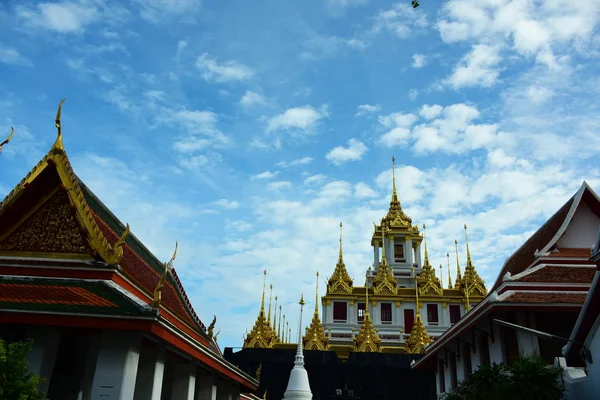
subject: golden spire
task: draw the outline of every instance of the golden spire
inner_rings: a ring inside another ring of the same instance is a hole
[[[420,314],[419,299],[418,280],[418,279],[415,268],[413,267],[411,267],[411,269],[414,275],[415,285],[416,306],[416,312],[418,316]]]
[[[276,337],[277,335],[277,304],[278,298],[276,294],[275,299],[274,316],[273,325],[273,329],[275,333]]]
[[[277,335],[280,340],[283,341],[283,339],[281,339],[282,335],[281,327],[282,319],[282,307],[283,306],[279,305],[279,323],[277,331]]]
[[[455,242],[456,255],[457,271],[457,277],[454,285],[455,289],[460,289],[462,285],[462,278],[459,260],[458,245],[458,243],[456,239]]]
[[[273,286],[271,283],[269,287],[270,289],[269,303],[268,310],[268,315],[267,320],[270,324],[271,318],[271,310],[272,294],[272,290]]]
[[[408,339],[406,339],[406,349],[407,353],[412,354],[424,354],[426,351],[426,347],[433,342],[432,338],[428,334],[421,319],[420,313],[417,312],[415,322],[410,335]]]
[[[382,228],[384,224],[389,228],[397,228],[411,231],[409,232],[418,234],[418,226],[412,226],[412,219],[405,214],[403,210],[397,193],[395,171],[395,157],[392,157],[392,168],[393,188],[392,195],[388,212],[386,216],[382,221]]]
[[[374,293],[377,295],[383,294],[384,295],[393,295],[397,294],[397,281],[393,274],[392,270],[387,263],[385,256],[385,239],[387,232],[386,226],[382,226],[383,239],[383,243],[382,259],[374,277],[373,280]]]
[[[340,264],[344,264],[343,259],[343,224],[341,221],[339,225],[340,227],[340,231],[339,248],[339,252],[338,263]]]
[[[8,137],[4,141],[0,143],[0,154],[2,151],[2,147],[10,142],[14,134],[14,129],[15,128],[11,127],[11,131]]]
[[[442,295],[443,291],[442,286],[440,281],[437,277],[434,269],[431,265],[429,260],[428,253],[426,237],[426,226],[427,225],[423,224],[424,251],[425,255],[424,260],[424,264],[420,276],[418,277],[418,281],[420,288],[420,293],[423,295]]]
[[[55,125],[58,131],[56,140],[53,146],[51,151],[55,153],[55,152],[60,151],[64,151],[64,146],[62,136],[61,118],[61,114],[62,106],[66,98],[64,98],[60,101],[55,119]]]
[[[287,315],[283,314],[283,320],[282,327],[283,331],[281,331],[282,335],[281,341],[284,343],[285,343],[285,338],[286,334],[285,330],[286,322],[286,316]]]
[[[443,269],[442,264],[439,265],[440,275],[440,279],[442,290],[443,288]]]
[[[264,273],[264,277],[262,297],[260,310],[258,316],[252,329],[245,337],[243,347],[246,348],[272,348],[277,340],[270,324],[266,317],[264,308],[266,287],[266,276],[267,272],[265,268]]]
[[[463,289],[464,291],[467,303],[467,310],[471,309],[470,308],[470,301],[469,297],[473,295],[482,297],[487,295],[487,290],[483,281],[479,276],[473,264],[471,257],[468,241],[467,225],[465,223],[464,227],[465,231],[465,237],[467,256],[467,262],[463,279],[464,287]]]
[[[319,274],[317,271],[316,278],[316,286],[315,309],[311,323],[307,330],[303,340],[303,345],[306,350],[318,350],[322,351],[329,350],[330,347],[328,342],[328,338],[321,323],[319,316],[318,299],[318,288]]]
[[[340,247],[338,261],[335,268],[334,272],[328,281],[327,290],[327,294],[352,294],[352,289],[353,281],[350,277],[346,269],[343,259],[343,255],[342,246],[343,242],[342,229],[343,225],[340,221]]]
[[[366,304],[365,305],[365,313],[359,333],[353,340],[354,342],[353,351],[360,352],[380,352],[381,350],[380,346],[381,340],[378,336],[370,319],[369,308],[368,287],[365,287]]]
[[[290,343],[291,339],[291,330],[292,330],[289,326],[289,322],[288,325],[288,338],[287,342]]]
[[[448,274],[448,289],[452,289],[453,288],[451,274],[450,263],[450,259],[449,252],[447,252],[447,256]]]

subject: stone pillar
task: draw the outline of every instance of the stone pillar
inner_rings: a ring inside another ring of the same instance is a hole
[[[188,361],[190,362],[180,363],[175,365],[173,373],[174,377],[173,381],[172,392],[173,396],[178,400],[194,400],[196,381],[196,361]]]
[[[419,243],[415,249],[416,259],[416,263],[418,264],[419,268],[422,268],[421,249]]]
[[[133,400],[137,373],[141,341],[141,334],[137,332],[123,332],[106,330],[102,332],[101,339],[94,376],[92,388],[91,400],[103,400],[107,399],[122,400]]]
[[[217,400],[217,386],[214,377],[210,375],[198,375],[196,382],[196,389],[195,400]]]
[[[28,338],[34,339],[32,351],[28,354],[28,368],[29,372],[40,375],[42,377],[47,379],[38,385],[41,392],[47,393],[50,383],[59,346],[61,337],[61,332],[55,328],[38,326],[29,326],[26,333]]]
[[[233,392],[231,389],[231,385],[227,382],[221,382],[218,386],[217,396],[217,400],[234,400],[233,396]]]
[[[91,398],[95,368],[99,351],[101,337],[99,333],[93,333],[88,336],[88,350],[86,356],[84,371],[80,389],[78,395],[77,400],[90,400]]]
[[[406,246],[405,253],[406,261],[408,264],[411,268],[414,262],[414,252],[412,248],[412,240],[410,239],[406,239],[405,244],[405,248]]]
[[[165,358],[165,349],[163,343],[159,343],[154,346],[144,346],[141,351],[139,363],[138,372],[136,383],[134,400],[161,400],[161,396],[164,376]]]
[[[379,261],[380,263],[379,256],[379,249],[380,249],[376,241],[374,248],[374,267],[376,270],[379,266]]]

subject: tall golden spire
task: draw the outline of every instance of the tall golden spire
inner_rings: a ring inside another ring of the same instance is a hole
[[[272,348],[277,340],[269,322],[267,319],[265,313],[265,304],[266,278],[267,272],[265,268],[264,273],[263,289],[260,308],[258,316],[252,329],[246,336],[244,339],[244,348]]]
[[[382,259],[379,266],[373,279],[373,283],[374,293],[377,295],[393,295],[397,294],[397,281],[393,274],[392,270],[387,263],[385,255],[385,239],[387,232],[386,227],[382,225],[383,243],[382,241],[383,248],[382,255]]]
[[[483,281],[478,274],[473,264],[471,257],[468,241],[467,225],[465,223],[464,227],[465,231],[465,237],[467,256],[467,266],[466,264],[463,280],[464,287],[463,288],[465,295],[467,303],[467,310],[470,309],[470,301],[469,297],[473,295],[478,296],[483,296],[487,295],[487,290]]]
[[[278,338],[277,326],[277,304],[278,298],[276,294],[275,298],[274,317],[273,325],[273,329],[275,333],[275,337],[276,335]]]
[[[285,337],[285,332],[286,320],[286,316],[287,315],[283,314],[283,321],[282,326],[283,328],[281,341],[284,343],[286,342]]]
[[[450,259],[449,252],[447,252],[447,256],[448,274],[448,289],[452,289],[453,288],[451,274],[450,263]]]
[[[433,342],[432,338],[428,334],[421,319],[419,299],[418,280],[415,273],[415,290],[416,294],[415,315],[415,321],[410,335],[408,339],[406,339],[406,351],[410,354],[421,354],[425,353],[425,347]],[[414,266],[411,270],[415,271]]]
[[[317,276],[316,283],[315,308],[312,320],[310,325],[306,331],[303,341],[304,348],[308,350],[318,350],[322,351],[329,350],[330,347],[328,342],[328,338],[321,323],[319,316],[318,299],[318,288],[319,274],[317,271],[316,278]]]
[[[353,340],[354,342],[353,351],[360,352],[380,352],[381,350],[380,346],[381,340],[378,336],[370,319],[369,308],[368,287],[365,287],[365,293],[366,299],[364,316],[359,333]]]
[[[282,307],[280,304],[279,309],[279,324],[277,330],[277,336],[281,339],[279,340],[283,341],[282,338],[281,324],[282,322]]]
[[[458,248],[458,243],[456,239],[455,241],[456,258],[457,268],[457,275],[456,280],[454,285],[455,289],[460,289],[462,286],[462,276],[460,266]]]
[[[398,198],[396,185],[395,168],[395,158],[396,157],[392,156],[392,168],[393,182],[393,186],[392,201],[397,201],[400,205],[400,202]]]
[[[268,311],[268,315],[267,319],[269,322],[270,324],[271,318],[271,311],[272,293],[273,286],[271,283],[269,287],[270,289],[269,302]]]
[[[381,226],[385,225],[389,228],[396,228],[404,230],[408,230],[412,233],[418,234],[418,226],[412,226],[412,219],[405,214],[402,208],[397,192],[395,172],[395,157],[392,157],[392,182],[393,186],[392,195],[389,208],[387,215],[383,218]]]
[[[343,240],[342,231],[343,225],[340,221],[340,247],[338,261],[335,268],[333,275],[329,278],[327,286],[327,294],[352,294],[352,289],[353,281],[350,277],[346,269],[343,259]]]
[[[440,279],[442,290],[443,288],[443,269],[442,264],[439,265],[440,275]]]
[[[426,238],[426,226],[427,225],[423,224],[424,256],[424,264],[420,275],[417,280],[415,275],[415,283],[419,282],[419,290],[422,295],[442,295],[443,291],[440,280],[437,277],[434,269],[430,263],[428,255],[427,243]]]
[[[341,221],[339,225],[340,227],[340,232],[339,245],[339,249],[338,264],[344,264],[343,259],[343,224]]]

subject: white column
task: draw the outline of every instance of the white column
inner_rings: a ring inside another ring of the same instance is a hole
[[[87,351],[83,377],[78,395],[77,400],[90,400],[91,398],[93,383],[95,369],[100,346],[101,335],[98,333],[93,333],[88,336],[88,351]]]
[[[195,400],[217,400],[217,386],[215,380],[212,376],[208,375],[199,375],[197,378],[196,391]]]
[[[141,351],[138,369],[138,373],[136,383],[134,400],[160,400],[163,386],[165,359],[165,349],[161,342],[152,347],[148,346],[144,346]]]
[[[191,361],[186,363],[176,364],[173,371],[174,377],[172,389],[172,394],[175,395],[177,400],[194,400],[196,381],[196,361]]]
[[[414,262],[414,258],[413,256],[414,252],[412,248],[412,240],[410,239],[406,239],[405,244],[406,247],[405,252],[406,261],[409,265],[410,268],[413,264]]]
[[[133,400],[137,373],[141,341],[141,334],[134,332],[107,331],[102,331],[101,342],[94,375],[91,400],[98,400],[113,399],[118,400]]]
[[[375,269],[378,268],[379,264],[379,247],[376,242],[374,249],[374,267]]]
[[[233,400],[232,391],[228,384],[226,383],[221,383],[218,387],[217,396],[217,400]]]
[[[29,363],[28,368],[29,372],[40,375],[43,378],[47,378],[39,386],[39,390],[44,393],[47,393],[50,383],[60,341],[61,335],[60,331],[54,328],[37,326],[31,326],[27,328],[27,336],[34,340],[32,351],[29,353],[28,358]]]
[[[416,263],[418,264],[419,268],[422,268],[421,252],[420,245],[417,245],[416,250],[415,248],[416,258]]]

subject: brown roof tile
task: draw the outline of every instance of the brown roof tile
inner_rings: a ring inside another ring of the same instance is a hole
[[[591,250],[588,248],[559,248],[557,252],[552,252],[547,256],[552,257],[563,257],[584,258],[589,259],[591,256]]]
[[[519,282],[532,282],[555,283],[585,283],[589,284],[593,281],[596,271],[596,267],[570,267],[546,266],[516,280]]]
[[[522,292],[520,293],[515,293],[503,300],[503,303],[522,303],[545,304],[550,304],[554,303],[561,304],[583,304],[588,293],[559,293],[555,292],[541,293]]]
[[[509,271],[513,275],[521,272],[535,260],[535,250],[541,250],[552,239],[564,221],[574,200],[575,196],[573,196],[533,234],[518,250],[509,257],[501,271],[492,290],[498,287],[502,281],[502,277]]]

